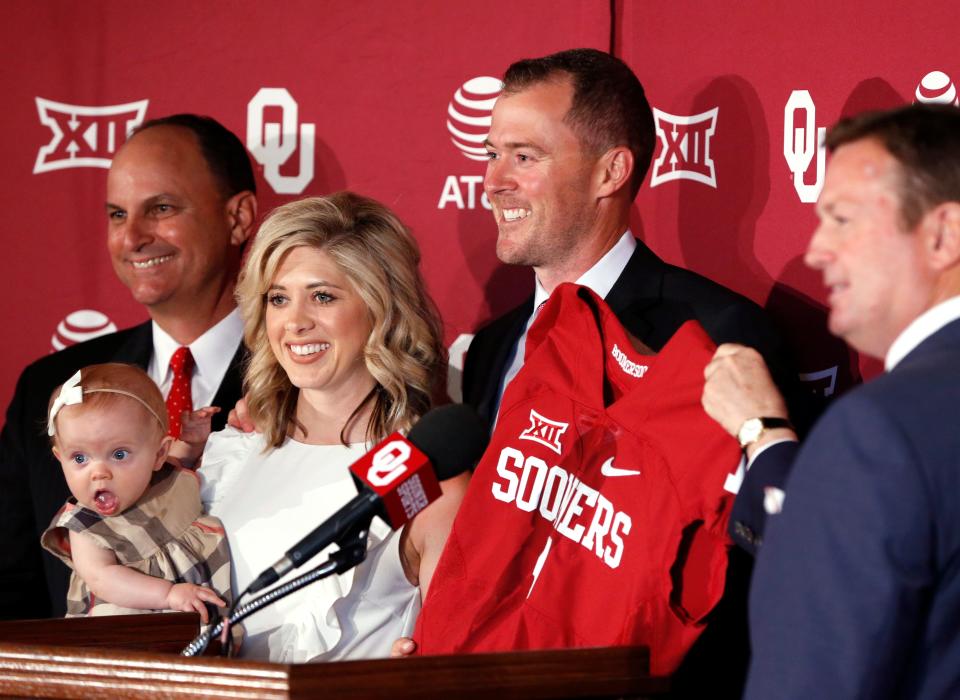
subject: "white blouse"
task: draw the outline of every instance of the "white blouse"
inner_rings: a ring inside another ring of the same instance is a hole
[[[288,438],[281,447],[264,452],[265,443],[259,433],[246,434],[229,427],[209,437],[201,466],[202,498],[206,511],[222,520],[231,549],[233,594],[239,594],[265,569],[273,565],[292,546],[357,494],[348,467],[366,452],[365,444],[311,446]],[[399,558],[400,535],[378,518],[374,518],[370,531],[366,561],[353,570],[322,579],[252,614],[243,621],[246,633],[239,655],[243,658],[286,663],[386,657],[394,640],[411,634],[420,606],[419,588],[408,583]],[[318,566],[337,545],[332,545],[313,559],[281,579],[281,584]]]

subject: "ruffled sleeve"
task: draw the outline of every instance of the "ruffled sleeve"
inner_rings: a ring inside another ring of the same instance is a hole
[[[208,438],[202,458],[201,466],[198,471],[201,481],[201,489],[200,496],[205,512],[216,511],[218,504],[227,498],[242,473],[241,465],[252,455],[259,453],[263,446],[261,437],[255,433],[246,433],[231,427],[226,427],[223,431],[212,433]]]

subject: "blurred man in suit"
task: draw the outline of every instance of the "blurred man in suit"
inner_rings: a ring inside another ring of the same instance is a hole
[[[22,371],[0,440],[0,531],[6,537],[0,559],[0,619],[63,616],[69,571],[62,563],[40,550],[39,537],[69,494],[59,465],[53,458],[46,432],[46,409],[52,389],[85,365],[111,361],[128,362],[144,367],[166,395],[175,381],[170,359],[189,350],[185,379],[191,389],[193,406],[233,407],[241,391],[242,324],[232,295],[244,244],[252,233],[257,211],[254,176],[248,155],[240,139],[211,118],[182,114],[146,122],[130,138],[114,157],[107,180],[107,247],[117,275],[151,317],[146,323],[82,343],[38,360]],[[214,417],[214,430],[223,426],[225,411]]]
[[[860,352],[885,360],[886,373],[840,398],[823,416],[801,447],[787,434],[763,436],[754,448],[752,471],[793,464],[785,491],[768,500],[767,538],[759,554],[750,602],[753,657],[746,698],[946,698],[960,695],[960,436],[954,417],[960,395],[960,162],[960,110],[950,105],[914,105],[887,112],[871,113],[843,121],[826,134],[831,157],[817,208],[820,221],[806,252],[806,264],[822,272],[829,294],[829,329]],[[777,409],[778,397],[758,356],[739,347],[721,347],[708,369],[703,405],[731,434],[751,416]]]

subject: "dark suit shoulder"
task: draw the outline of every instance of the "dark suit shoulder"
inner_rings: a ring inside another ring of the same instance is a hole
[[[138,357],[116,358],[116,353],[122,348],[132,344],[138,346],[146,342],[147,360],[152,349],[152,337],[150,333],[150,322],[104,335],[66,348],[57,352],[46,355],[34,361],[25,368],[24,374],[44,376],[66,372],[71,373],[86,365],[116,360],[133,362],[142,358]]]
[[[770,364],[778,368],[792,365],[781,335],[764,310],[751,300],[697,273],[664,262],[639,241],[637,249],[607,298],[610,307],[628,330],[656,351],[662,348],[685,321],[694,320],[700,323],[715,344],[737,343],[756,348]]]
[[[766,342],[774,342],[778,336],[768,315],[758,304],[744,296],[698,273],[671,265],[666,265],[663,283],[663,299],[689,304],[697,319],[716,343],[733,342],[745,343],[750,338],[761,338]]]
[[[134,361],[134,356],[124,358],[116,356],[121,349],[139,346],[145,335],[148,351],[151,343],[150,324],[146,323],[134,327],[100,336],[44,356],[28,364],[21,373],[7,412],[7,432],[12,429],[34,434],[41,430],[51,393],[55,387],[70,378],[73,373],[85,366],[102,362],[119,361]]]

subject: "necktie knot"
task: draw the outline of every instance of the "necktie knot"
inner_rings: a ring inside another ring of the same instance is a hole
[[[189,373],[192,369],[194,364],[192,354],[188,346],[181,346],[173,354],[170,361],[170,367],[175,376],[184,372]]]

